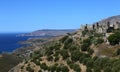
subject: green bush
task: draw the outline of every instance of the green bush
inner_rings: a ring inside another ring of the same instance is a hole
[[[82,35],[84,38],[85,34],[86,36],[89,31],[88,29],[87,29],[83,31],[82,30]]]
[[[86,66],[89,68],[93,68],[93,63],[95,62],[91,59],[90,59],[86,62]]]
[[[52,56],[48,56],[47,59],[48,61],[52,61],[53,59],[53,57]]]
[[[53,51],[48,49],[48,51],[47,49],[45,53],[48,57],[49,56],[53,54]]]
[[[88,54],[92,55],[94,52],[94,50],[90,48],[88,49],[87,50]]]
[[[110,67],[106,67],[102,70],[105,72],[112,72],[111,68]]]
[[[40,64],[40,68],[44,70],[47,70],[48,68],[48,67],[45,63],[41,63],[43,64]]]
[[[69,49],[71,46],[71,44],[64,44],[63,50],[64,49]]]
[[[59,65],[56,69],[56,72],[61,72],[61,67]]]
[[[42,70],[37,71],[40,72],[42,72]]]
[[[96,72],[101,72],[101,68],[99,66],[95,66],[97,67],[94,67],[93,71]]]
[[[81,51],[87,51],[89,49],[89,45],[86,43],[85,43],[81,45]]]
[[[101,33],[94,33],[94,37],[103,37],[103,34]]]
[[[81,50],[83,51],[87,51],[88,48],[89,50],[89,48],[92,43],[90,38],[86,38],[88,39],[83,40],[83,44],[81,46]]]
[[[86,59],[91,58],[89,54],[85,54],[83,52],[79,59],[79,62],[82,63],[86,63],[85,59],[86,60],[88,60]]]
[[[40,62],[36,60],[33,62],[37,65],[40,65]]]
[[[120,49],[117,49],[117,52],[116,50],[115,55],[118,55],[116,56],[120,55]]]
[[[26,70],[29,72],[34,72],[34,71],[31,67],[27,66],[29,67],[26,67]]]
[[[53,72],[56,71],[57,66],[55,65],[53,65],[49,67],[49,71]]]
[[[69,70],[67,66],[61,66],[61,71],[64,72],[69,72]]]
[[[82,61],[83,65],[87,65],[89,66],[89,63],[90,58],[84,58]],[[87,63],[88,63],[88,64],[87,64]]]
[[[81,55],[80,51],[76,50],[72,52],[71,55],[71,60],[76,62],[77,61],[78,61],[80,57],[82,54]]]
[[[59,56],[56,56],[54,60],[55,62],[59,60]]]
[[[97,44],[100,44],[104,42],[105,41],[101,38],[98,38],[97,40]]]
[[[60,53],[64,60],[68,58],[69,56],[68,51],[64,49],[62,49]]]
[[[87,67],[86,72],[92,72],[91,68]]]
[[[69,65],[73,63],[70,59],[67,59],[67,65]]]
[[[108,40],[112,46],[113,45],[119,44],[120,40],[120,34],[116,33],[113,34],[108,37]]]
[[[68,38],[64,43],[66,45],[70,44],[74,41],[73,40],[72,38]]]
[[[98,67],[98,65],[100,69],[103,69],[109,59],[110,58],[99,58],[95,60],[94,63],[94,67]]]
[[[69,36],[64,36],[61,40],[60,38],[60,42],[64,43],[65,41]]]
[[[74,45],[72,45],[69,47],[69,51],[72,52],[78,49],[78,47]]]
[[[81,69],[78,64],[70,64],[70,68],[74,70],[76,72],[81,72]]]
[[[118,60],[114,60],[114,62],[112,62],[112,72],[119,72],[120,70],[120,59],[116,59]]]
[[[83,39],[83,44],[86,43],[90,46],[91,44],[91,40],[92,39],[88,38],[84,40]]]

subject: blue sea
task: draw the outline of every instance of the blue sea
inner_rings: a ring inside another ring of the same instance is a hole
[[[28,39],[29,38],[31,37],[27,36],[16,36],[22,33],[0,33],[0,53],[5,52],[11,52],[16,49],[21,47],[22,46],[24,45],[17,43],[20,41],[24,41]]]

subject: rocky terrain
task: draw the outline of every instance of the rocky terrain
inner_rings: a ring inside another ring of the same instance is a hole
[[[99,33],[94,30],[87,30],[81,31],[81,29],[80,29],[75,32],[64,36],[57,37],[51,41],[50,42],[46,42],[41,48],[41,46],[37,40],[37,39],[34,41],[33,46],[35,46],[36,50],[31,53],[24,61],[20,63],[9,71],[10,72],[119,72],[120,70],[120,44],[119,46],[120,38],[120,29],[118,29],[114,30],[110,36],[108,37],[109,45],[104,39],[104,35],[101,33]],[[116,16],[105,19],[110,21],[115,19],[117,18]],[[105,22],[107,21],[102,21]]]

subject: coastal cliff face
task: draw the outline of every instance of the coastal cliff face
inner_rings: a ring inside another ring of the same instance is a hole
[[[120,58],[119,60],[120,52],[120,46],[119,44],[115,45],[112,46],[112,45],[107,44],[105,40],[104,39],[104,34],[99,32],[87,29],[84,30],[80,29],[75,32],[58,38],[57,37],[50,42],[45,43],[45,45],[41,47],[40,46],[38,42],[35,43],[35,45],[37,48],[37,50],[30,54],[30,56],[25,60],[9,71],[10,72],[119,72],[120,66]],[[103,22],[104,22],[108,21],[112,23],[113,20],[117,18],[117,21],[119,21],[120,16],[115,16],[104,20]],[[110,33],[114,33],[114,30],[113,32]],[[118,31],[120,30],[118,29],[117,29]],[[102,24],[102,21],[101,22]]]

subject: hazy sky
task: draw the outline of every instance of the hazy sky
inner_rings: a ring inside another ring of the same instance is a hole
[[[0,0],[0,32],[25,32],[32,31],[40,29],[72,29],[79,28],[81,24],[92,23],[100,20],[104,18],[106,18],[110,16],[119,15],[120,13],[120,0]]]

